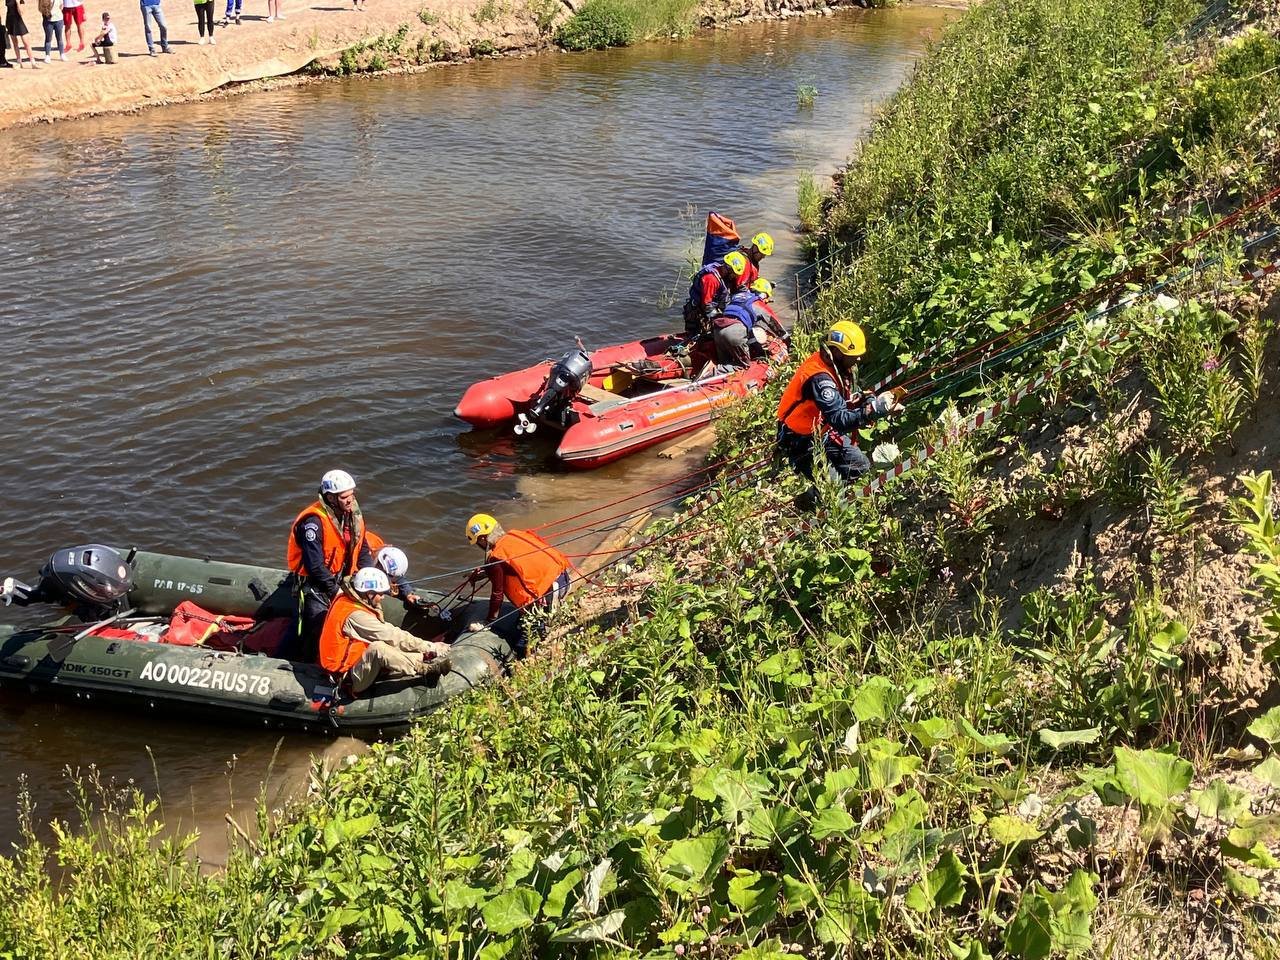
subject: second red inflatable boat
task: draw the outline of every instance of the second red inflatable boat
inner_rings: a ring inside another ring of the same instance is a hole
[[[473,384],[455,407],[455,415],[478,428],[493,428],[513,421],[516,434],[534,433],[541,427],[564,431],[555,454],[569,468],[588,469],[601,466],[634,452],[688,433],[712,421],[729,405],[764,386],[774,362],[787,356],[784,341],[772,335],[762,344],[762,356],[745,368],[716,375],[707,344],[681,358],[684,336],[666,335],[603,348],[592,352],[575,348],[556,361],[544,362]]]

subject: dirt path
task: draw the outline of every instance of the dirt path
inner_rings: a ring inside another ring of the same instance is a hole
[[[353,11],[350,0],[282,0],[283,21],[267,23],[267,0],[243,0],[242,24],[215,28],[216,46],[199,46],[194,7],[188,0],[163,0],[172,54],[148,57],[137,0],[86,0],[85,52],[74,41],[66,62],[43,63],[43,31],[35,0],[26,0],[22,9],[37,60],[36,68],[0,70],[0,128],[24,123],[119,110],[190,99],[228,84],[293,73],[314,60],[332,59],[359,42],[392,35],[402,26],[409,25],[408,42],[430,33],[455,51],[467,49],[469,43],[488,40],[496,51],[532,46],[542,42],[534,14],[526,6],[513,13],[511,5],[492,0],[368,0],[366,12]],[[95,65],[88,43],[99,29],[103,9],[110,11],[119,31],[117,64]],[[226,0],[215,0],[215,16],[220,24]]]
[[[216,46],[199,46],[194,8],[190,0],[163,0],[172,53],[148,57],[138,0],[86,0],[85,50],[80,52],[72,30],[72,49],[63,63],[53,51],[51,64],[43,64],[43,31],[35,0],[23,0],[22,10],[37,63],[0,71],[0,129],[24,124],[133,109],[194,99],[224,86],[296,73],[312,62],[335,64],[342,53],[359,44],[377,44],[356,56],[360,69],[369,69],[377,56],[389,64],[417,64],[467,57],[474,52],[507,53],[549,46],[551,32],[584,0],[368,0],[366,11],[356,12],[348,0],[280,0],[285,20],[267,23],[267,0],[243,0],[242,24],[221,27],[226,0],[215,0]],[[832,6],[853,5],[858,0],[704,0],[701,11],[704,24],[825,12]],[[99,29],[104,8],[111,13],[119,34],[116,65],[95,65],[88,43]]]

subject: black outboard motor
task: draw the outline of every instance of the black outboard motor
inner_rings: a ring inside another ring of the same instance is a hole
[[[41,569],[39,582],[34,588],[12,578],[5,578],[3,586],[3,597],[6,605],[14,601],[21,606],[37,603],[61,604],[70,607],[82,619],[100,619],[118,612],[134,583],[132,570],[125,557],[113,548],[98,544],[90,544],[56,551]]]
[[[528,415],[521,415],[515,428],[517,435],[536,431],[536,421],[550,417],[559,417],[587,383],[592,373],[591,356],[581,349],[573,349],[564,354],[552,367],[540,394],[534,403]]]

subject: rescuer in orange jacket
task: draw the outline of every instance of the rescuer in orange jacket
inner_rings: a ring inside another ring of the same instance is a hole
[[[287,566],[298,580],[300,595],[300,613],[299,628],[288,658],[303,662],[315,662],[320,631],[330,604],[340,591],[342,578],[349,577],[361,568],[374,566],[374,558],[366,540],[363,516],[355,497],[355,480],[344,470],[331,470],[322,477],[319,492],[319,499],[300,512],[293,523],[287,545]]]
[[[777,446],[797,471],[813,480],[815,434],[819,429],[832,480],[849,483],[869,471],[871,461],[857,448],[856,431],[883,417],[898,413],[904,409],[898,394],[890,390],[873,397],[858,390],[855,381],[858,359],[866,353],[865,335],[859,326],[851,321],[839,321],[830,328],[820,349],[801,363],[782,394],[776,414],[778,423]],[[817,502],[817,487],[812,487],[796,501],[802,509],[811,509]]]
[[[447,644],[423,640],[385,621],[381,608],[381,598],[391,590],[388,575],[374,566],[359,569],[338,592],[329,607],[319,636],[319,659],[322,666],[333,674],[344,675],[353,693],[360,694],[380,678],[427,677],[449,672],[452,667],[448,659],[449,648]]]
[[[570,563],[567,557],[532,531],[522,530],[504,531],[495,518],[486,514],[477,514],[468,521],[466,532],[469,541],[486,552],[486,564],[472,572],[470,582],[474,583],[487,575],[491,584],[490,604],[486,623],[474,622],[468,626],[471,631],[479,630],[498,618],[504,597],[517,608],[517,638],[512,648],[520,659],[526,657],[532,624],[542,624],[536,617],[540,611],[550,612],[568,592]]]

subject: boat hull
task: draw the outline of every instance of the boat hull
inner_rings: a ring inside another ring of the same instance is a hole
[[[740,399],[763,388],[770,376],[769,362],[759,361],[740,371],[602,407],[575,403],[578,420],[564,432],[555,454],[566,467],[577,470],[595,469],[641,450],[670,441],[709,424]]]
[[[520,413],[528,411],[544,384],[553,364],[550,359],[538,364],[481,381],[469,387],[455,408],[454,415],[479,429],[494,428],[514,420]],[[615,365],[659,358],[684,339],[675,335],[667,335],[606,347],[591,353],[593,374],[588,382],[592,386],[601,387]]]
[[[107,636],[81,635],[84,625],[61,622],[24,628],[0,624],[0,683],[87,702],[120,705],[140,710],[210,716],[276,729],[296,729],[377,737],[392,734],[459,695],[502,673],[514,656],[507,640],[491,631],[457,636],[467,621],[484,616],[479,604],[457,611],[449,621],[404,608],[397,600],[385,603],[386,618],[425,638],[452,640],[451,673],[427,681],[383,680],[355,699],[337,696],[331,675],[318,665],[297,663],[275,657]],[[130,557],[136,584],[126,603],[134,616],[166,617],[182,600],[192,600],[210,612],[267,618],[292,616],[297,608],[284,570],[149,553],[135,552]]]

